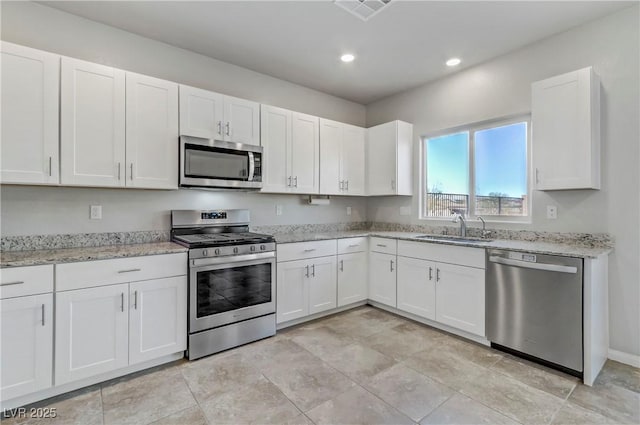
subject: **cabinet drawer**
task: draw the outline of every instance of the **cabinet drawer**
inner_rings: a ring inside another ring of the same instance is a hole
[[[368,237],[356,237],[354,238],[347,238],[338,240],[338,254],[342,254],[356,252],[362,252],[367,251],[368,245]]]
[[[445,263],[454,264],[485,269],[485,250],[480,248],[456,246],[443,244],[422,242],[398,241],[398,255],[406,257],[428,260]]]
[[[62,291],[114,284],[183,275],[187,275],[187,253],[178,253],[176,254],[168,254],[125,258],[61,264],[56,267],[56,291]]]
[[[395,255],[397,251],[397,241],[394,239],[383,238],[377,237],[370,237],[370,251]]]
[[[325,256],[336,255],[337,251],[337,243],[335,239],[333,240],[317,241],[293,243],[278,244],[277,249],[277,260],[278,262],[304,259]]]
[[[42,265],[36,266],[9,268],[3,268],[0,272],[0,299],[8,298],[52,292],[53,290],[53,280],[54,274],[53,269],[53,265]]]

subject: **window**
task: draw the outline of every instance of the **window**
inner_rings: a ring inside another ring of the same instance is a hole
[[[470,126],[440,135],[423,139],[424,167],[422,218],[447,218],[456,212],[471,216],[493,217],[498,219],[521,221],[529,216],[528,163],[528,134],[529,120],[523,118],[485,125]]]

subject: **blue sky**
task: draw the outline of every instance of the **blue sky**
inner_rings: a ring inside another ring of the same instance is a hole
[[[505,193],[509,196],[520,197],[526,193],[526,123],[519,123],[475,132],[476,195],[487,195],[492,192]],[[429,192],[435,187],[445,193],[467,194],[469,182],[468,167],[468,131],[429,139],[427,143],[427,186]]]

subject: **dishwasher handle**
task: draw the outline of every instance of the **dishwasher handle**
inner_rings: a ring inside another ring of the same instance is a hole
[[[577,267],[560,265],[544,263],[536,263],[500,257],[498,256],[490,256],[488,261],[495,263],[512,266],[524,268],[556,272],[576,274],[578,270]]]

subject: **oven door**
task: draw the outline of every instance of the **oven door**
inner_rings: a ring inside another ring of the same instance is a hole
[[[261,175],[262,165],[262,147],[186,136],[180,136],[180,185],[190,187],[211,187],[257,189],[262,187]]]
[[[189,332],[192,333],[264,315],[275,312],[276,259],[273,252],[228,257],[197,259],[191,260],[189,283]]]

